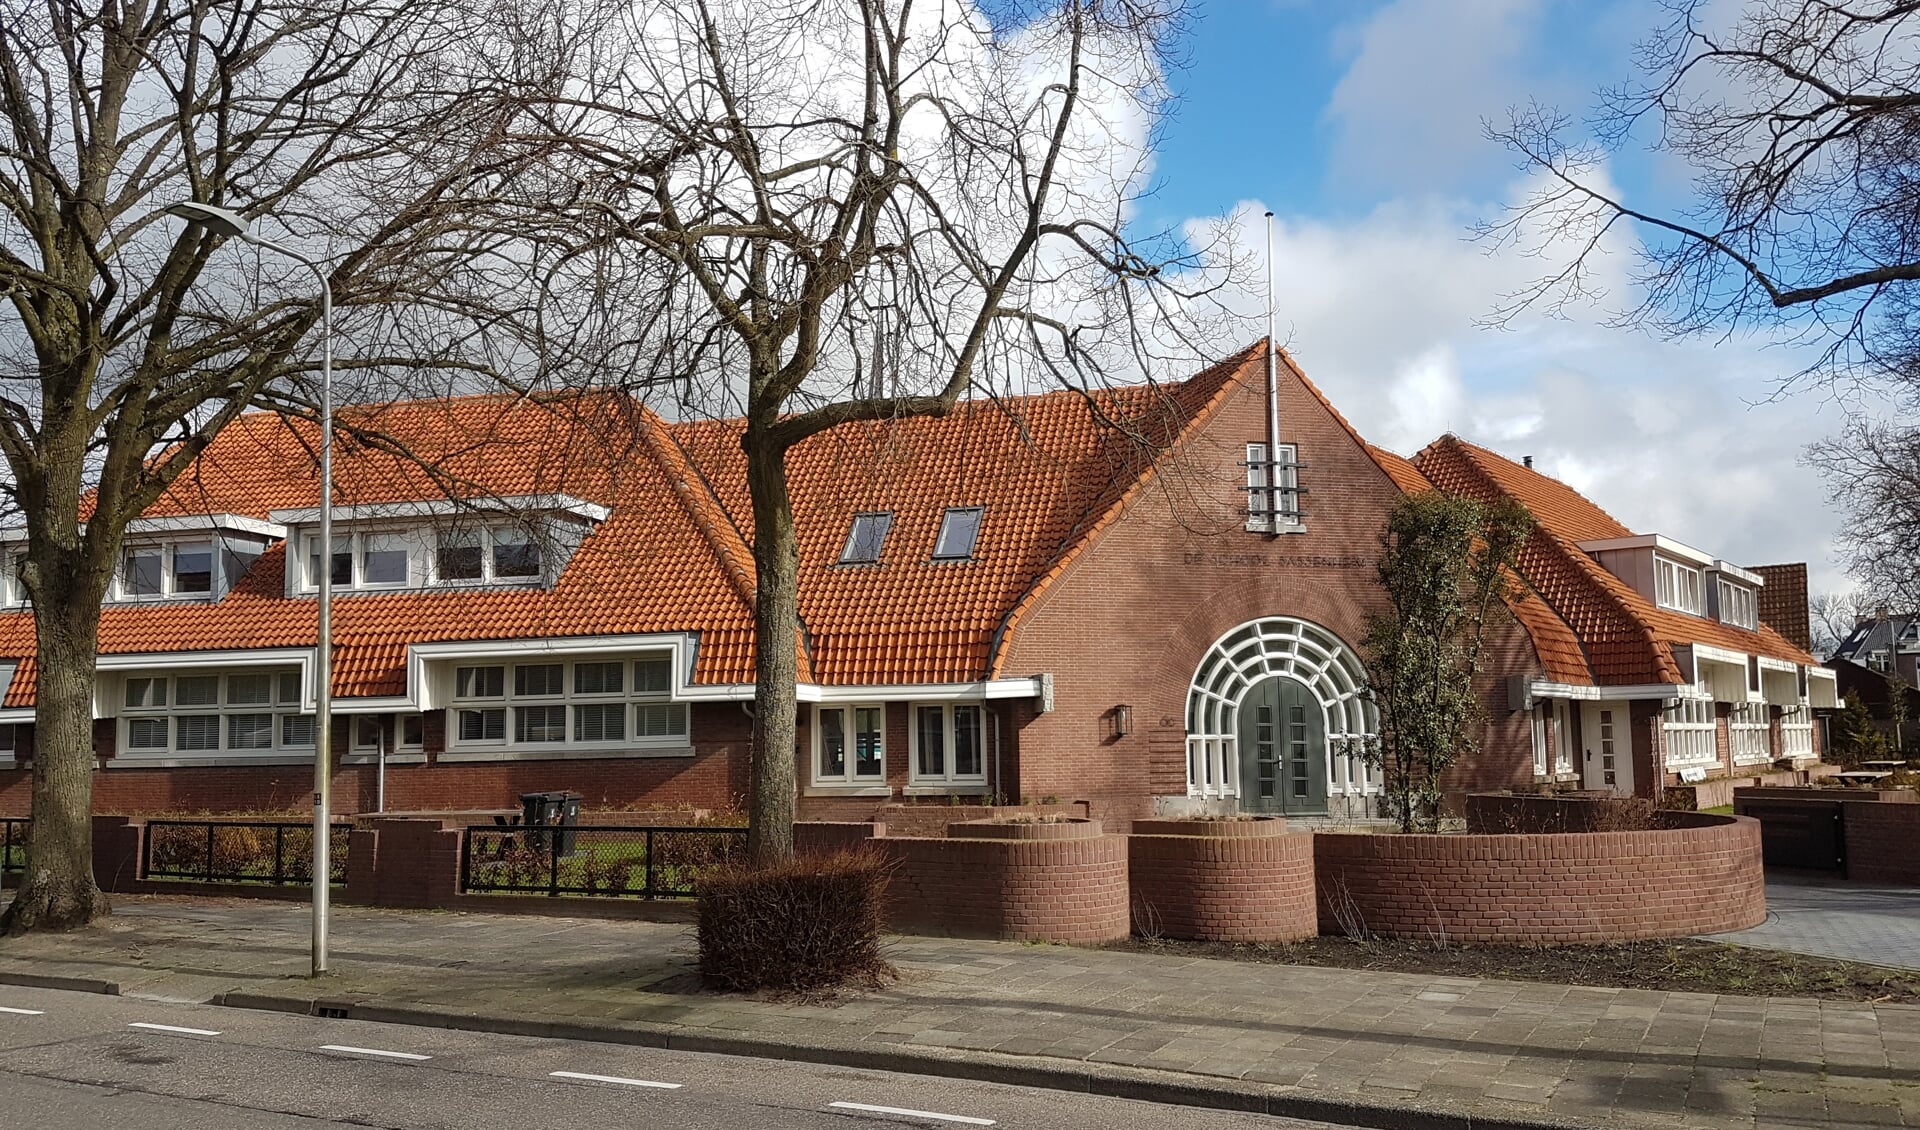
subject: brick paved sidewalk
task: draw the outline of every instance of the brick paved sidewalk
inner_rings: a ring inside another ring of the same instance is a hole
[[[125,993],[204,1001],[226,994],[363,1003],[416,1012],[423,1022],[578,1034],[618,1028],[628,1040],[752,1052],[756,1046],[831,1062],[931,1069],[963,1059],[1027,1081],[1038,1075],[1181,1081],[1216,1098],[1267,1097],[1266,1108],[1334,1115],[1348,1103],[1355,1119],[1381,1125],[1398,1109],[1584,1125],[1726,1127],[1920,1125],[1920,1007],[1617,990],[1284,966],[1010,943],[901,937],[892,952],[905,977],[895,986],[828,1005],[779,1004],[700,993],[692,973],[690,929],[680,924],[337,908],[333,972],[320,987],[308,981],[305,906],[262,901],[127,897],[109,926],[77,934],[0,941],[0,976],[76,976],[119,983]]]

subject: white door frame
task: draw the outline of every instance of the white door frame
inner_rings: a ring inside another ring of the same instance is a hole
[[[1583,787],[1590,790],[1610,790],[1621,796],[1634,796],[1633,750],[1629,703],[1622,701],[1603,701],[1582,703],[1580,767]]]

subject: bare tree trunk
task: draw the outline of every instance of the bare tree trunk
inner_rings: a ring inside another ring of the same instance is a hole
[[[754,553],[757,577],[756,609],[755,721],[750,754],[749,861],[757,868],[792,859],[795,794],[797,649],[798,645],[797,541],[785,467],[785,450],[767,439],[760,429],[750,425],[743,439],[754,511]]]
[[[35,930],[72,928],[86,925],[110,912],[109,902],[96,884],[92,870],[91,812],[92,726],[96,644],[99,604],[70,593],[67,579],[45,578],[41,590],[48,595],[35,606],[38,669],[32,787],[32,819],[27,842],[27,867],[20,888],[0,923],[0,933],[15,935]]]

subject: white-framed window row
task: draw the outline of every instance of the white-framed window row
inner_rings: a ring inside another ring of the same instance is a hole
[[[1663,607],[1694,615],[1705,615],[1701,569],[1655,554],[1654,559],[1656,603]]]
[[[424,736],[425,718],[419,712],[392,715],[370,714],[340,716],[350,735],[348,749],[342,763],[372,763],[378,760],[382,744],[387,748],[387,764],[417,764],[425,762]]]
[[[115,761],[191,759],[266,759],[291,756],[311,759],[314,749],[314,715],[302,712],[301,678],[297,669],[262,668],[225,671],[149,672],[127,674],[123,679]]]
[[[1795,759],[1809,759],[1814,756],[1813,741],[1813,714],[1810,706],[1801,705],[1784,709],[1781,718],[1781,757]]]
[[[1754,589],[1720,578],[1717,582],[1717,594],[1719,618],[1723,623],[1750,630],[1758,630],[1757,597]]]
[[[1277,445],[1275,458],[1269,460],[1267,443],[1247,443],[1246,448],[1246,527],[1249,531],[1269,533],[1298,531],[1303,526],[1298,470],[1297,446],[1292,444]]]
[[[986,743],[987,723],[984,704],[972,703],[909,703],[909,787],[943,791],[975,789],[984,790],[986,783]]]
[[[540,584],[546,575],[546,540],[524,524],[471,524],[424,527],[375,527],[335,531],[330,564],[335,591],[374,591],[432,586],[523,586]],[[316,592],[319,584],[320,557],[318,532],[302,533],[300,592]]]
[[[1685,697],[1663,711],[1663,729],[1666,765],[1670,768],[1715,764],[1718,759],[1716,733],[1716,703],[1709,697]]]
[[[1732,762],[1737,766],[1769,763],[1772,759],[1770,706],[1763,702],[1745,702],[1732,705],[1729,720],[1729,743]]]
[[[496,757],[587,757],[642,753],[686,754],[691,748],[687,703],[671,701],[671,659],[661,654],[465,664],[455,666],[447,748],[441,760],[478,760]]]
[[[854,790],[876,794],[891,793],[886,780],[885,757],[886,708],[883,703],[833,704],[816,705],[812,730],[812,784],[817,788]]]

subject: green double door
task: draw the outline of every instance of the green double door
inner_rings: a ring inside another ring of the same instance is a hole
[[[1277,675],[1252,686],[1239,707],[1240,801],[1243,811],[1288,814],[1325,814],[1327,807],[1325,715],[1319,702],[1303,682]]]

